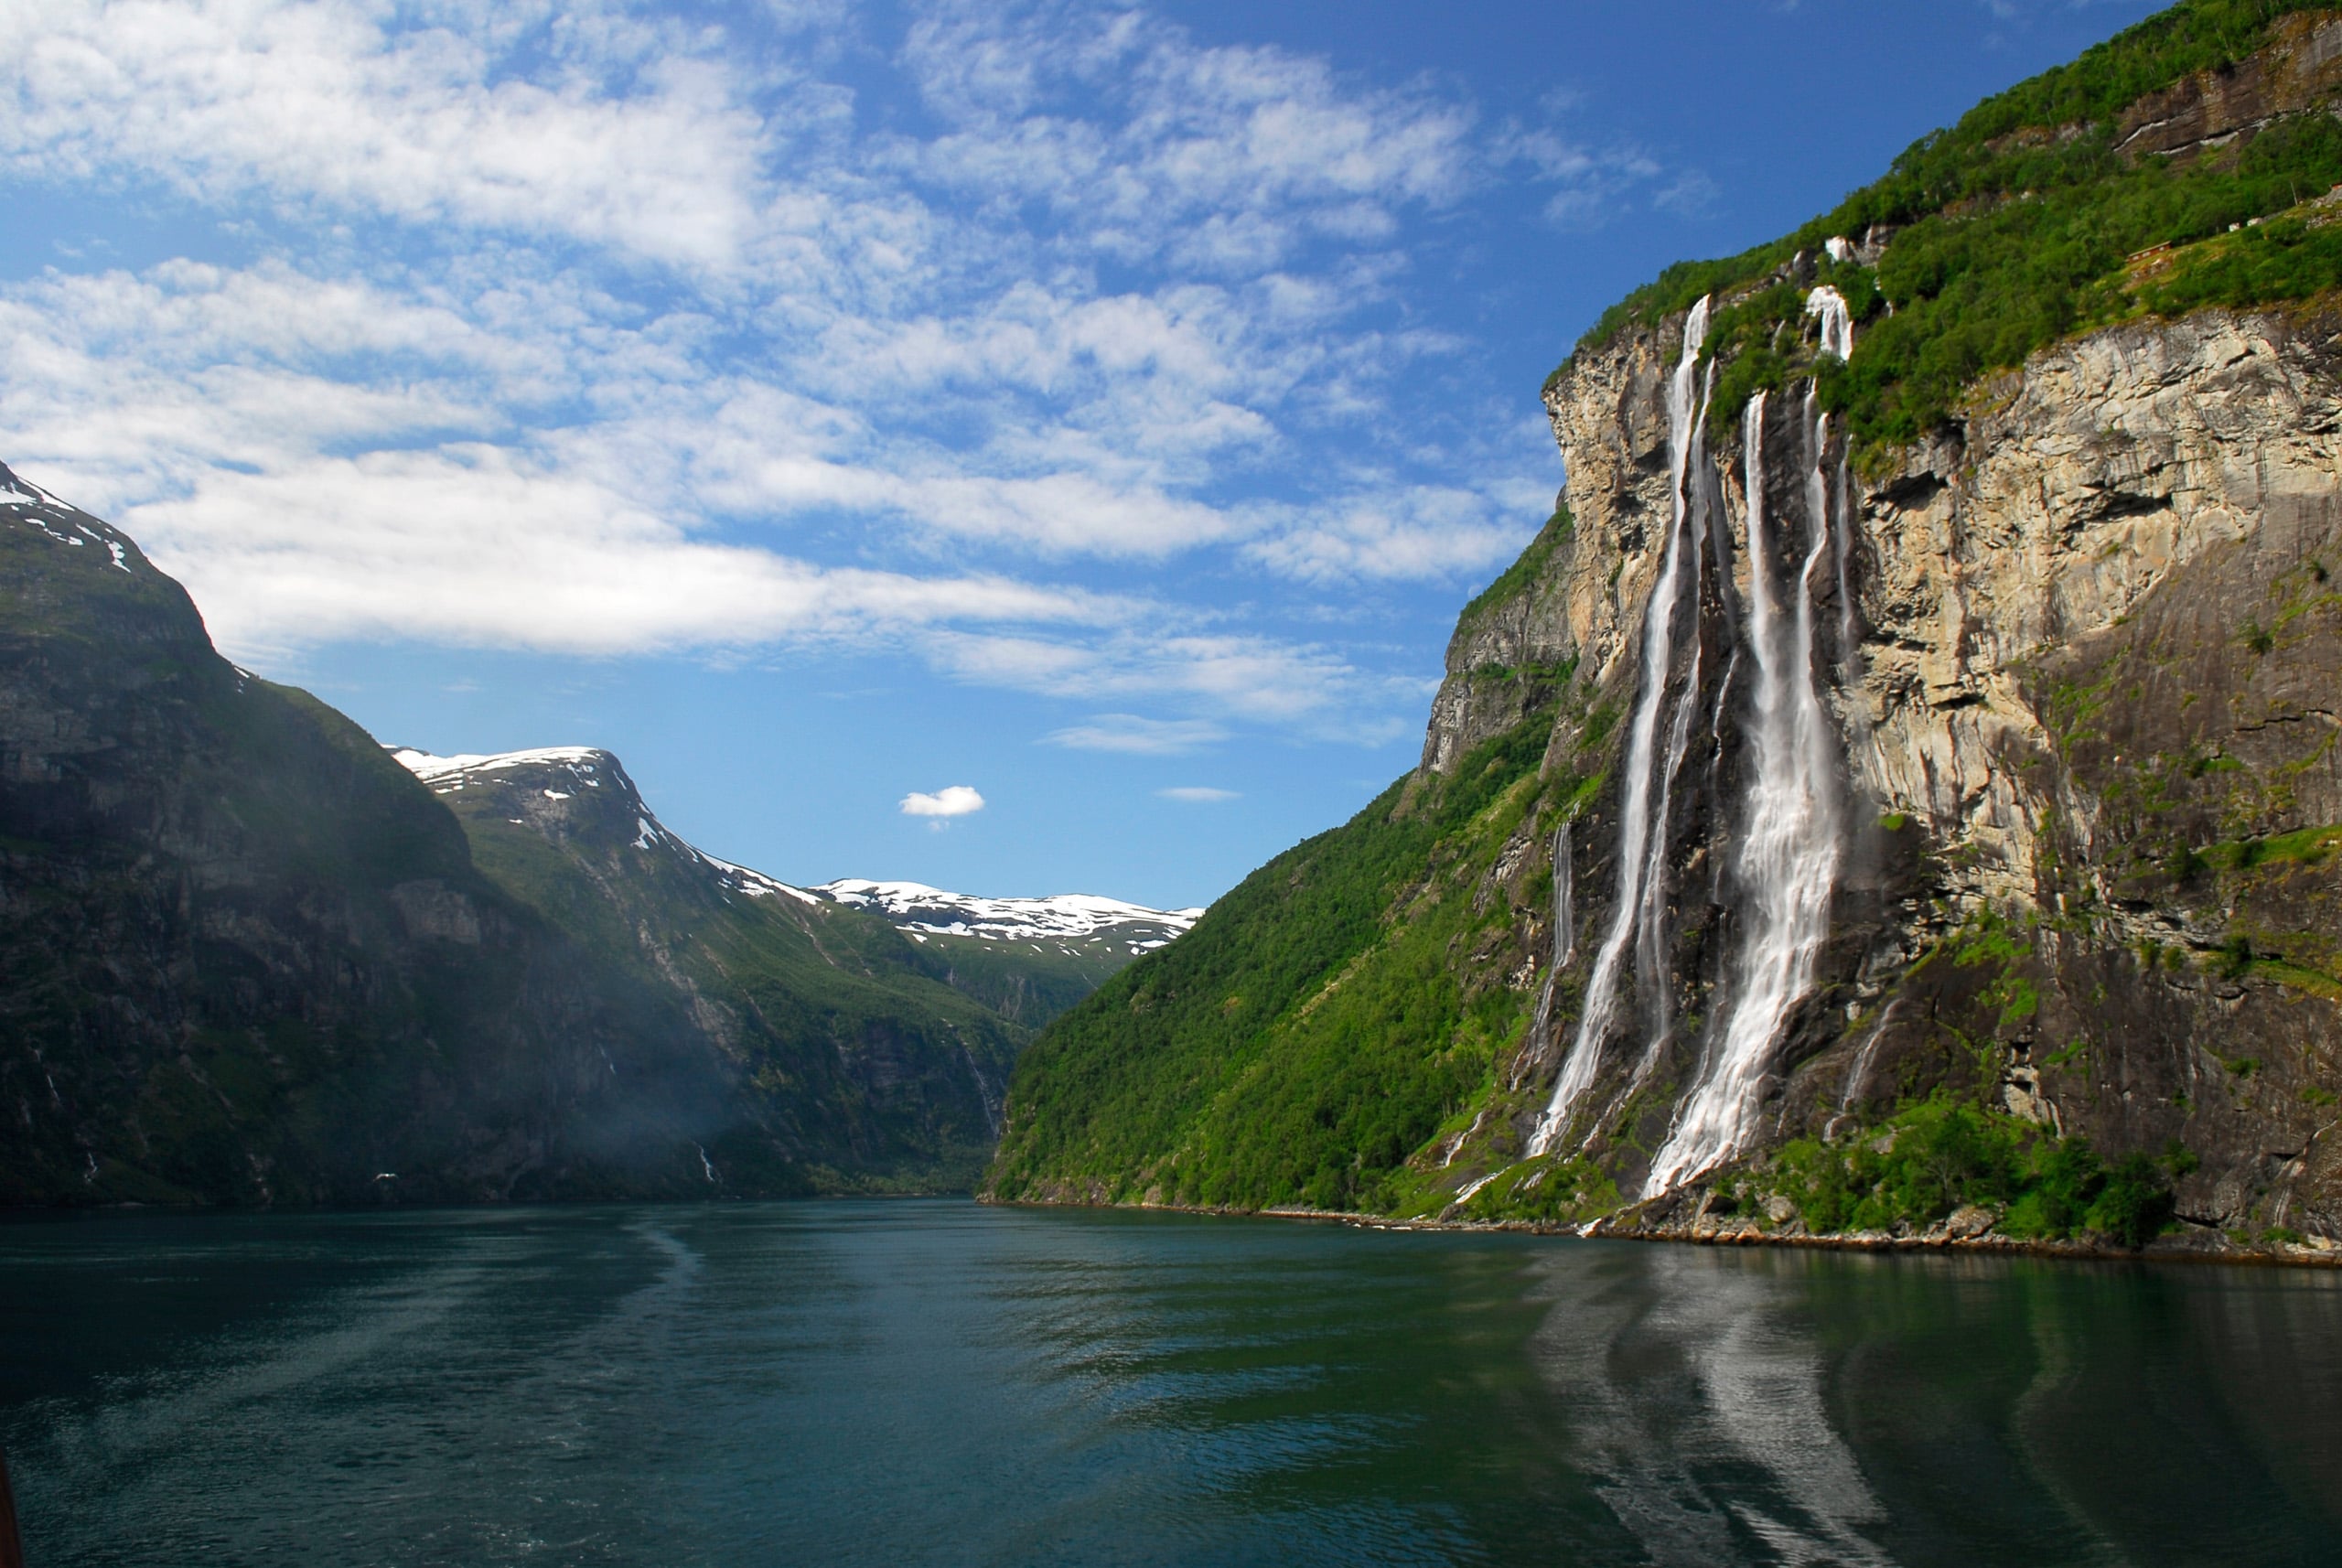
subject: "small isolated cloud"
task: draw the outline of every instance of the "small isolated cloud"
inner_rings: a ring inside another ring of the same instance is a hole
[[[1076,749],[1141,755],[1180,755],[1225,740],[1228,731],[1217,725],[1203,720],[1158,720],[1123,714],[1099,714],[1090,723],[1059,729],[1044,737],[1044,743]]]
[[[1216,803],[1241,799],[1241,792],[1218,788],[1196,786],[1168,787],[1155,792],[1160,798],[1186,803]]]
[[[956,784],[933,793],[913,791],[902,799],[899,809],[904,815],[931,819],[933,826],[941,827],[946,820],[970,814],[983,809],[986,801],[974,788]]]

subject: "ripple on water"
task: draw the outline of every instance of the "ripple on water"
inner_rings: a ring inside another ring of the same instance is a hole
[[[837,1563],[2330,1562],[2342,1523],[2342,1279],[2261,1271],[1710,1250],[1509,1237],[1413,1235],[1175,1216],[999,1210],[944,1201],[10,1221],[0,1231],[0,1419],[36,1563]]]

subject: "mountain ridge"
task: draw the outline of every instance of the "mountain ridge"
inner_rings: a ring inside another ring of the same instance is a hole
[[[1924,141],[1840,211],[1885,203],[1868,227],[1822,220],[1735,259],[1679,266],[1606,316],[1544,388],[1568,482],[1547,528],[1459,619],[1419,767],[1357,817],[1257,871],[1170,950],[1142,960],[1037,1039],[1010,1090],[1010,1130],[986,1188],[997,1199],[1288,1208],[1707,1239],[2175,1248],[2222,1255],[2324,1259],[2342,1241],[2342,1156],[2328,1135],[2342,1081],[2342,928],[2330,692],[2342,674],[2342,602],[2323,587],[2342,549],[2342,231],[2317,195],[2342,179],[2342,12],[2209,0],[2176,7]],[[2122,112],[2154,91],[2205,109],[2174,156],[2113,156]],[[2300,103],[2249,125],[2219,124],[2218,107],[2262,101],[2204,82],[2308,81]],[[2071,102],[2099,117],[2033,137],[2020,105]],[[2054,255],[2038,232],[2096,214],[2120,222]]]
[[[635,824],[634,850],[661,856],[682,876],[711,872],[725,892],[753,899],[772,897],[864,916],[898,932],[928,955],[912,967],[983,1004],[1020,1030],[1039,1026],[1082,997],[1130,959],[1178,937],[1201,911],[1161,911],[1092,894],[1039,898],[991,898],[951,893],[914,883],[845,879],[801,887],[706,854],[667,829],[639,793],[617,756],[601,747],[563,746],[442,757],[413,747],[386,746],[389,752],[443,800],[452,802],[478,837],[509,824],[560,837],[570,801],[607,789]],[[508,801],[518,818],[471,806],[485,794]]]
[[[0,467],[0,1204],[273,1206],[801,1195],[814,1192],[966,1190],[994,1145],[1007,1073],[1034,1025],[1087,991],[1108,959],[1039,961],[985,938],[912,938],[877,916],[702,854],[659,823],[614,755],[581,746],[454,759],[386,747],[311,694],[265,681],[219,656],[190,598],[122,532]]]

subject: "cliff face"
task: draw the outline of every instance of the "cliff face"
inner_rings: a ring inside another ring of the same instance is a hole
[[[510,899],[533,912],[617,975],[678,1010],[695,1048],[725,1084],[725,1126],[707,1144],[720,1178],[782,1155],[822,1186],[966,1187],[990,1155],[1009,1070],[1026,1031],[951,985],[951,965],[875,917],[704,855],[658,822],[617,757],[595,748],[566,748],[457,760],[398,754],[463,824],[478,868]]]
[[[948,986],[949,967],[880,920],[704,857],[661,827],[607,752],[559,753],[418,778],[346,718],[307,695],[241,671],[214,652],[194,605],[124,533],[0,470],[0,1204],[158,1203],[247,1205],[706,1196],[965,1185],[991,1150],[1008,1069],[1025,1032]]]
[[[2010,1112],[2116,1152],[2186,1147],[2197,1164],[2178,1178],[2179,1214],[2208,1227],[2342,1235],[2342,1155],[2332,1145],[2342,1073],[2342,881],[2337,695],[2342,684],[2342,319],[2319,309],[2122,326],[2060,345],[1982,389],[1958,425],[1869,477],[1848,472],[1845,581],[1815,574],[1816,666],[1846,791],[1843,862],[1811,987],[1766,1060],[1753,1155],[1791,1135],[1842,1133],[1934,1089],[1983,1090]],[[1746,628],[1751,585],[1744,452],[1699,463],[1719,498],[1716,576],[1698,596],[1695,725],[1663,829],[1669,985],[1653,1069],[1621,1052],[1583,1103],[1605,1109],[1563,1136],[1634,1196],[1716,1042],[1716,1012],[1735,986],[1732,937],[1757,917],[1727,869],[1748,821]],[[1625,709],[1645,678],[1638,636],[1662,570],[1671,486],[1666,371],[1682,341],[1680,320],[1583,356],[1547,394],[1568,467],[1572,534],[1535,575],[1481,613],[1543,661],[1575,660],[1609,709]],[[1431,768],[1520,712],[1521,678],[1491,676],[1480,629],[1460,630],[1424,754]],[[1528,1150],[1540,1101],[1574,1045],[1565,1001],[1507,1070],[1521,1100],[1470,1165],[1492,1172]],[[1597,942],[1619,880],[1615,783],[1573,833],[1578,950]],[[1585,725],[1557,723],[1548,758],[1573,755]],[[1802,461],[1789,430],[1770,441],[1776,475]],[[1647,1223],[1682,1219],[1700,1191],[1649,1210]]]
[[[241,672],[214,653],[192,603],[120,532],[0,471],[0,1202],[285,1202],[474,1199],[540,1193],[687,1191],[691,1141],[713,1119],[719,1085],[703,1064],[675,1058],[682,1021],[655,996],[599,983],[588,960],[477,874],[456,821],[355,725],[307,696]],[[639,1093],[613,1093],[605,1052],[639,1072]]]
[[[2189,0],[1980,105],[1825,216],[1740,256],[1675,265],[1609,310],[1544,389],[1569,479],[1551,522],[1459,620],[1418,769],[1352,822],[1262,868],[1173,950],[1142,962],[1042,1038],[1019,1071],[995,1187],[1003,1195],[1359,1208],[1395,1215],[1709,1234],[2118,1242],[2331,1252],[2342,1232],[2337,737],[2342,339],[2342,12],[2312,4]]]

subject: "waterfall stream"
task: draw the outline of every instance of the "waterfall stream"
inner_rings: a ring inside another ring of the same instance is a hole
[[[1622,756],[1615,901],[1594,960],[1572,1045],[1528,1146],[1531,1155],[1552,1154],[1606,1064],[1631,949],[1645,1045],[1620,1099],[1634,1093],[1666,1058],[1675,977],[1669,972],[1670,822],[1696,714],[1703,709],[1703,641],[1694,627],[1680,679],[1675,670],[1685,600],[1696,603],[1713,550],[1731,657],[1709,721],[1720,753],[1726,703],[1745,650],[1756,668],[1743,723],[1751,768],[1718,886],[1737,913],[1717,1016],[1644,1187],[1654,1195],[1707,1172],[1746,1145],[1756,1131],[1765,1087],[1793,1011],[1810,992],[1828,928],[1844,839],[1842,741],[1817,681],[1816,599],[1834,574],[1838,601],[1835,664],[1851,670],[1857,650],[1851,585],[1851,505],[1844,463],[1829,467],[1830,425],[1813,381],[1799,404],[1804,534],[1794,575],[1780,572],[1768,499],[1767,394],[1757,392],[1742,412],[1749,578],[1745,618],[1733,603],[1725,518],[1703,435],[1716,366],[1699,374],[1711,304],[1704,298],[1691,310],[1667,396],[1672,512],[1661,565],[1644,610],[1638,691]],[[1558,973],[1574,955],[1567,823],[1555,832],[1555,952],[1532,1026],[1541,1040],[1551,1025]],[[1844,299],[1825,285],[1810,293],[1805,309],[1819,320],[1821,354],[1848,359],[1853,328]]]
[[[1847,527],[1831,528],[1828,419],[1820,412],[1818,387],[1810,387],[1801,405],[1807,545],[1786,607],[1772,591],[1773,549],[1767,513],[1766,394],[1754,396],[1743,415],[1750,588],[1746,636],[1757,667],[1748,736],[1755,764],[1735,864],[1745,918],[1729,980],[1733,997],[1720,1037],[1714,1037],[1644,1187],[1654,1195],[1707,1171],[1745,1145],[1756,1127],[1764,1085],[1790,1013],[1810,989],[1817,959],[1826,940],[1843,836],[1837,730],[1815,684],[1815,585],[1835,536],[1842,541]],[[1832,290],[1816,289],[1807,309],[1821,318],[1823,352],[1845,357],[1852,335],[1844,302]]]
[[[1574,956],[1574,867],[1570,822],[1566,818],[1556,827],[1552,850],[1553,905],[1553,933],[1551,974],[1556,977]]]
[[[1694,450],[1705,413],[1704,397],[1694,406],[1693,392],[1709,317],[1709,301],[1703,297],[1687,316],[1680,359],[1670,383],[1668,407],[1671,485],[1671,526],[1660,574],[1646,604],[1641,650],[1641,682],[1628,734],[1620,825],[1619,883],[1611,920],[1595,957],[1576,1035],[1549,1102],[1530,1141],[1531,1155],[1544,1155],[1566,1126],[1576,1102],[1595,1077],[1616,1006],[1620,972],[1627,950],[1654,904],[1645,894],[1663,856],[1663,832],[1654,832],[1654,791],[1657,752],[1662,712],[1668,705],[1686,534],[1694,534],[1693,551],[1704,551],[1704,540],[1692,525],[1691,480]],[[1680,757],[1681,742],[1671,733],[1670,751]]]

